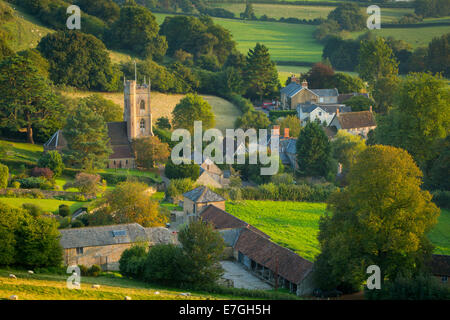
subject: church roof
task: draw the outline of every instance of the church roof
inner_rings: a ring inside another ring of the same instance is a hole
[[[119,122],[109,122],[107,123],[108,133],[108,137],[109,135],[111,145],[125,145],[129,144],[127,133],[127,122],[123,121]]]

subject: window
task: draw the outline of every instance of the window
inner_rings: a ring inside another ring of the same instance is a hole
[[[144,133],[145,131],[145,121],[146,120],[142,119],[140,121],[140,129],[141,133]]]
[[[322,112],[317,113],[320,115],[318,116],[322,116]]]
[[[76,254],[79,254],[77,255],[82,254],[85,253],[83,251],[83,247],[77,247],[76,250]]]
[[[145,113],[145,102],[146,101],[142,100],[140,102],[140,112],[141,114]]]
[[[322,96],[319,100],[320,102],[324,102],[324,98]]]
[[[442,276],[441,279],[442,283],[447,283],[448,281],[448,276]]]
[[[128,235],[127,234],[126,230],[113,230],[112,232],[114,237],[124,236]]]

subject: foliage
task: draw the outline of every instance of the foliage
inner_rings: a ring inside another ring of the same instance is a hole
[[[47,80],[43,78],[38,69],[34,66],[30,60],[17,55],[7,57],[0,62],[0,113],[3,120],[1,125],[12,128],[17,131],[24,127],[27,129],[27,138],[29,143],[34,143],[33,134],[33,129],[37,126],[44,126],[54,121],[60,120],[62,111],[59,103]]]
[[[35,217],[39,217],[43,212],[42,208],[39,206],[35,204],[29,203],[24,203],[23,205],[22,203],[22,208],[26,211],[32,216]]]
[[[433,40],[429,43],[426,56],[426,61],[427,69],[434,73],[442,72],[443,77],[450,77],[450,32],[438,38],[433,38]]]
[[[128,277],[135,277],[139,279],[143,278],[144,264],[148,254],[146,245],[141,244],[137,244],[139,245],[134,245],[130,248],[124,250],[120,258],[119,263],[119,269],[121,274]]]
[[[186,265],[184,269],[187,281],[199,285],[213,284],[219,279],[223,272],[219,262],[222,257],[224,246],[224,241],[219,232],[214,229],[212,225],[207,224],[200,220],[191,223],[179,231],[178,235],[178,239],[182,247],[183,253],[186,259]]]
[[[19,54],[18,55],[23,57],[31,61],[33,65],[37,68],[41,75],[45,78],[49,78],[49,70],[50,66],[48,61],[43,57],[37,49],[28,49],[17,53]]]
[[[108,23],[112,23],[118,19],[120,14],[120,9],[118,5],[114,1],[110,0],[98,0],[94,1],[86,0],[75,0],[75,4],[79,6],[81,10],[89,14],[97,17],[103,20]]]
[[[95,194],[99,191],[100,176],[96,174],[91,174],[83,172],[79,172],[75,177],[75,180],[72,182],[67,182],[63,187],[65,190],[71,188],[75,188],[79,189],[80,192],[88,194]]]
[[[84,104],[98,115],[102,116],[105,122],[115,122],[123,120],[123,111],[120,105],[117,104],[110,100],[106,99],[100,94],[94,94],[87,97],[80,99],[80,103]]]
[[[339,37],[331,36],[326,39],[322,54],[322,59],[329,59],[332,65],[336,69],[343,70],[354,71],[358,60],[358,53],[360,45],[359,41],[350,39],[344,40]]]
[[[343,173],[348,172],[351,168],[359,154],[366,149],[366,145],[362,137],[348,133],[340,129],[337,134],[331,142],[331,153],[333,157],[343,166]]]
[[[256,19],[256,16],[253,7],[251,3],[247,1],[246,4],[245,11],[240,14],[241,19],[254,20]]]
[[[369,111],[370,107],[374,105],[374,101],[371,99],[363,95],[356,95],[345,101],[345,105],[348,106],[352,108],[352,112],[359,111]]]
[[[437,221],[439,210],[431,201],[431,196],[428,192],[420,190],[422,173],[406,151],[392,147],[376,145],[369,147],[360,153],[348,176],[349,185],[347,189],[330,197],[328,209],[332,214],[323,218],[320,223],[319,239],[321,252],[316,261],[314,276],[316,284],[323,289],[337,288],[346,292],[358,290],[366,276],[365,271],[368,266],[373,264],[380,267],[382,286],[385,279],[393,280],[400,275],[410,277],[423,270],[425,258],[431,254],[433,247],[425,235]]]
[[[291,174],[287,173],[280,173],[282,174],[277,174],[272,176],[271,179],[271,183],[273,183],[275,185],[293,185],[294,183],[294,178]]]
[[[303,77],[308,83],[308,88],[327,88],[330,83],[334,75],[334,71],[332,67],[319,62],[314,64],[311,68]]]
[[[177,165],[173,163],[171,159],[168,159],[170,160],[166,163],[165,170],[165,174],[167,178],[172,179],[179,179],[188,178],[194,181],[197,180],[200,174],[200,168],[198,164],[194,163],[192,160],[190,164],[186,164],[182,163]]]
[[[294,138],[298,137],[301,131],[301,126],[299,118],[295,115],[288,115],[288,116],[284,118],[280,118],[275,122],[280,126],[280,130],[281,134],[285,134],[284,133],[285,128],[289,129],[289,136]]]
[[[249,111],[236,119],[235,124],[235,128],[239,128],[245,130],[253,128],[254,129],[265,129],[269,126],[270,122],[267,116],[264,112],[260,111]]]
[[[1,164],[0,165],[0,188],[6,188],[8,185],[9,174],[9,170],[8,166]]]
[[[358,4],[354,3],[340,3],[334,10],[330,12],[328,16],[328,20],[332,20],[336,21],[339,25],[341,29],[351,31],[357,31],[363,29],[366,25],[366,15],[362,11]]]
[[[315,122],[309,122],[302,130],[297,140],[296,146],[297,148],[297,153],[298,173],[303,176],[317,176],[329,178],[332,173],[331,154],[331,148],[327,137],[321,126]]]
[[[45,181],[46,180],[41,177],[31,177],[27,178],[20,178],[18,179],[16,178],[13,180],[19,182],[21,187],[25,189],[41,188],[41,187]]]
[[[142,168],[149,169],[155,167],[155,165],[166,161],[170,155],[169,148],[167,143],[161,142],[157,136],[151,136],[147,137],[138,138],[134,139],[132,143],[135,155],[135,159],[137,166]]]
[[[166,52],[167,48],[167,42],[164,36],[158,35],[159,27],[153,14],[147,9],[141,6],[133,5],[126,5],[121,7],[119,19],[111,26],[107,37],[107,41],[111,47],[124,50],[130,50],[136,54],[144,58],[150,58],[157,61],[162,59]]]
[[[445,0],[417,0],[413,2],[414,8],[414,12],[418,15],[424,17],[439,17],[446,16],[450,15],[450,4]]]
[[[48,180],[52,179],[54,175],[53,171],[51,169],[47,168],[34,167],[31,172],[31,176],[36,177],[43,177]]]
[[[252,99],[259,99],[260,103],[265,98],[273,98],[278,94],[280,87],[277,70],[275,64],[271,59],[267,47],[259,43],[252,49],[249,49],[246,59],[246,64],[244,68],[244,81],[247,88],[246,96]]]
[[[101,200],[101,202],[105,207],[106,212],[112,215],[114,222],[119,224],[124,223],[130,223],[134,222],[146,227],[151,227],[164,226],[168,219],[160,210],[158,202],[151,199],[145,191],[149,188],[145,184],[138,182],[129,181],[120,183],[112,190],[107,190]]]
[[[156,122],[156,126],[161,129],[165,129],[169,130],[171,129],[171,125],[169,120],[168,117],[163,116],[159,118],[158,118]]]
[[[450,134],[446,138],[441,140],[436,143],[437,147],[435,152],[436,158],[430,161],[428,173],[425,180],[425,185],[429,188],[433,190],[437,189],[444,190],[450,190],[450,182],[447,176],[448,176],[450,161]]]
[[[65,217],[70,215],[70,209],[68,205],[62,204],[59,206],[59,210],[58,212],[60,216]]]
[[[182,248],[171,244],[157,244],[149,249],[148,255],[144,261],[144,265],[143,278],[145,281],[166,284],[179,284],[185,280],[188,270],[185,270],[186,260],[183,254]],[[183,269],[183,273],[179,271]]]
[[[174,199],[180,197],[182,194],[187,192],[193,189],[195,185],[195,182],[189,178],[185,178],[183,179],[172,179],[170,182],[169,186],[167,187],[166,196],[171,198]]]
[[[37,163],[39,167],[44,168],[48,168],[53,172],[54,176],[55,177],[59,177],[62,173],[62,172],[65,168],[60,153],[57,151],[49,151],[42,154]]]
[[[84,103],[80,103],[73,115],[69,116],[66,121],[66,125],[62,132],[67,141],[67,147],[63,152],[67,162],[72,166],[80,167],[84,169],[93,169],[103,167],[107,161],[109,156],[112,152],[109,144],[106,124],[102,116],[97,114]]]
[[[325,87],[337,88],[339,93],[346,93],[361,92],[361,90],[365,87],[363,82],[359,77],[353,76],[344,73],[336,72],[330,81],[330,84]]]
[[[202,121],[202,129],[205,130],[214,127],[215,123],[214,115],[211,110],[211,105],[200,96],[196,94],[187,94],[175,107],[173,111],[172,110],[173,117],[172,121],[174,128],[185,129],[189,131],[192,136],[194,128],[194,121]]]
[[[59,84],[73,86],[77,88],[101,91],[113,91],[118,89],[119,79],[116,71],[111,64],[109,54],[104,45],[100,40],[91,35],[75,31],[68,30],[50,33],[41,39],[37,47],[40,52],[48,61],[50,65],[50,78],[54,83]]]

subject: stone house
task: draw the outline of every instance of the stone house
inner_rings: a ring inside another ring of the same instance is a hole
[[[223,172],[211,159],[207,158],[200,164],[200,177],[194,182],[198,185],[201,185],[209,187],[218,188],[223,188],[229,184],[229,179],[225,177]]]
[[[64,265],[84,265],[89,267],[95,264],[100,266],[104,270],[118,270],[120,258],[124,250],[139,242],[144,242],[150,245],[165,243],[163,244],[173,243],[175,240],[174,236],[168,229],[160,227],[150,228],[145,228],[136,223],[127,224],[80,228],[64,229],[60,230],[61,236],[60,243],[64,251]]]
[[[449,286],[450,286],[450,280],[449,282],[450,274],[450,255],[440,255],[434,254],[433,256],[432,254],[432,259],[430,265],[431,272],[436,279],[442,284]]]
[[[183,213],[188,217],[198,217],[203,208],[209,205],[213,205],[225,211],[225,198],[216,193],[212,191],[206,186],[201,186],[183,194]]]
[[[306,104],[299,104],[297,107],[297,115],[301,122],[301,125],[304,126],[310,121],[314,121],[318,120],[321,123],[326,123],[326,125],[330,124],[338,109],[341,114],[347,112],[351,112],[351,107],[348,107],[342,104],[312,104],[308,103]]]
[[[351,112],[340,114],[338,109],[333,119],[329,125],[330,128],[336,132],[339,130],[344,130],[350,133],[355,135],[359,135],[366,139],[369,131],[376,128],[376,123],[375,118],[372,112],[372,107],[369,111]]]
[[[313,104],[334,104],[338,103],[338,98],[339,94],[337,88],[331,89],[309,89],[307,81],[303,81],[301,85],[294,81],[293,80],[290,84],[280,90],[281,100],[281,107],[284,109],[296,110],[297,106],[300,104],[304,104],[308,103]]]
[[[129,80],[124,83],[124,104],[123,121],[117,122],[107,122],[108,136],[110,141],[110,145],[113,151],[109,158],[107,168],[136,168],[134,153],[132,149],[131,143],[133,139],[153,135],[152,128],[152,117],[150,104],[151,100],[151,95],[150,84],[137,85],[135,81]],[[62,151],[67,146],[67,142],[63,135],[62,130],[58,130],[44,145],[44,152],[52,150]]]
[[[208,206],[199,214],[202,220],[213,225],[221,234],[227,246],[231,251],[232,257],[255,275],[273,286],[277,281],[279,287],[285,288],[298,295],[308,295],[312,293],[313,288],[311,274],[313,264],[290,250],[272,242],[269,236],[253,226],[233,216],[222,209],[212,206]]]

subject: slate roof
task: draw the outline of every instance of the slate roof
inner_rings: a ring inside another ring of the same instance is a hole
[[[372,112],[368,111],[362,111],[358,112],[350,112],[337,115],[340,125],[342,129],[349,129],[356,128],[369,127],[376,126],[375,119]]]
[[[120,122],[109,122],[107,123],[108,135],[109,136],[111,145],[124,145],[129,144],[127,132],[127,124],[124,120]]]
[[[294,82],[292,82],[280,90],[280,93],[285,94],[289,97],[291,97],[298,93],[302,88],[303,87],[299,84]]]
[[[325,97],[336,96],[336,98],[339,94],[337,88],[333,88],[335,89],[308,89],[320,97]]]
[[[339,111],[343,113],[347,112],[351,112],[351,108],[350,106],[346,106],[342,104],[299,104],[298,107],[301,108],[302,113],[310,113],[316,109],[316,108],[320,108],[326,112],[330,114],[332,114],[336,113],[336,110],[339,109]]]
[[[434,254],[433,256],[432,254],[432,259],[430,265],[431,271],[433,275],[442,276],[450,276],[450,255],[438,255]]]
[[[183,196],[197,203],[216,202],[226,201],[223,197],[216,193],[212,191],[208,188],[204,186],[202,186],[194,189],[183,194]]]
[[[149,241],[153,243],[169,243],[171,239],[171,233],[168,229],[160,227],[152,228],[145,228],[135,222],[130,224],[112,225],[107,226],[89,227],[65,229],[60,230],[61,235],[60,244],[64,249],[82,247],[104,246],[125,243],[132,243],[143,240],[144,241]],[[113,231],[125,231],[123,235],[114,236]]]
[[[292,82],[280,90],[281,94],[285,94],[290,98],[294,96],[303,89],[302,85],[294,82]],[[339,95],[337,88],[331,89],[316,89],[305,88],[305,89],[309,90],[319,97],[329,97],[334,96],[338,97]]]
[[[221,230],[222,229],[228,229],[247,228],[253,231],[266,238],[270,238],[268,235],[242,220],[219,208],[213,205],[209,205],[203,209],[200,215],[203,221],[210,223],[217,229]]]
[[[242,229],[234,248],[254,261],[273,271],[278,270],[278,274],[289,281],[298,284],[302,282],[311,271],[313,266],[313,263],[301,257],[294,252],[286,248],[280,246],[274,243],[270,240],[248,229]]]

